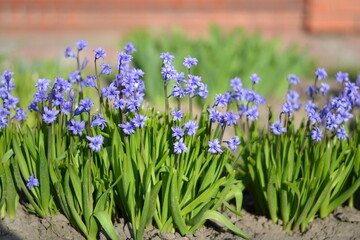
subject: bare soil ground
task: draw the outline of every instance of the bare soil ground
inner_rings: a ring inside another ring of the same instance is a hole
[[[294,240],[299,239],[326,240],[351,240],[360,239],[360,211],[354,208],[345,207],[341,207],[325,219],[316,219],[310,224],[305,232],[287,232],[283,231],[281,226],[273,223],[268,218],[250,213],[246,210],[242,210],[243,217],[240,218],[231,213],[224,213],[232,222],[246,233],[251,239],[264,240],[275,240],[287,239]],[[27,213],[23,206],[19,206],[16,218],[13,220],[6,218],[0,222],[0,240],[32,240],[36,239],[43,240],[53,239],[66,240],[81,240],[85,238],[71,226],[65,217],[60,214],[41,219],[31,214]],[[182,236],[178,233],[161,233],[155,228],[147,230],[144,235],[144,239],[161,240],[174,240],[178,239],[185,240],[211,240],[220,239],[229,240],[242,239],[215,222],[210,222],[193,234]],[[131,232],[131,225],[125,222],[123,218],[114,224],[120,239],[132,239]],[[101,240],[107,239],[105,234],[101,233],[98,238]]]

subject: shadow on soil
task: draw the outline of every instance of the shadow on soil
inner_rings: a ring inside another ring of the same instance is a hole
[[[8,230],[7,228],[3,226],[1,222],[0,223],[0,239],[3,240],[22,240],[22,239],[9,231]]]

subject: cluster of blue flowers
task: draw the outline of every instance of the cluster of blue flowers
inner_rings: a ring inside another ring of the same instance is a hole
[[[161,69],[161,74],[163,78],[165,83],[171,80],[175,80],[177,82],[173,86],[172,93],[169,95],[178,98],[176,99],[181,99],[187,96],[191,98],[198,96],[206,100],[208,94],[207,85],[201,82],[201,77],[199,76],[191,75],[190,72],[192,67],[197,65],[198,61],[197,59],[190,56],[184,58],[183,65],[188,71],[187,80],[184,72],[179,73],[173,65],[174,56],[167,52],[165,53],[161,53],[160,58],[163,62],[163,65]]]
[[[2,103],[0,106],[0,129],[3,129],[8,126],[8,125],[12,118],[19,120],[23,120],[27,118],[26,112],[21,108],[17,107],[18,101],[19,103],[19,98],[12,95],[11,93],[14,89],[15,91],[15,85],[13,83],[14,79],[12,77],[14,73],[10,71],[5,70],[2,75],[1,79],[0,88],[0,98],[2,99]],[[13,111],[16,113],[11,118],[12,112]]]

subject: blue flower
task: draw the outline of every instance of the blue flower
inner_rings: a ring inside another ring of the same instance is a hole
[[[219,121],[221,115],[219,111],[218,110],[213,108],[209,108],[208,111],[209,112],[208,119],[212,121],[210,122],[214,122],[213,123],[217,121]]]
[[[311,124],[320,123],[321,121],[321,119],[318,112],[317,112],[313,109],[311,107],[307,113],[308,118],[311,123]]]
[[[241,143],[238,136],[236,136],[234,137],[229,139],[225,141],[228,145],[229,149],[232,151],[236,151],[240,143]]]
[[[149,118],[140,114],[136,113],[135,112],[135,116],[131,121],[132,125],[136,128],[143,128],[145,125],[145,121],[149,119]]]
[[[208,95],[207,85],[202,83],[199,83],[199,86],[197,94],[199,96],[203,99],[206,99]]]
[[[273,123],[270,127],[271,130],[270,130],[273,134],[277,135],[281,135],[284,132],[286,132],[286,128],[283,128],[281,124],[280,119],[277,119],[275,123]]]
[[[74,135],[78,135],[82,136],[82,132],[85,128],[85,121],[82,121],[71,119],[67,127],[67,130],[72,131]]]
[[[280,113],[287,114],[290,116],[291,116],[294,110],[292,107],[292,104],[290,102],[286,101],[282,106],[282,108],[281,106],[282,112]]]
[[[208,152],[213,154],[217,154],[217,153],[221,154],[223,152],[221,148],[220,141],[217,139],[213,140],[215,141],[208,141],[208,145],[209,147]]]
[[[38,179],[35,178],[34,174],[31,174],[30,178],[26,180],[28,182],[26,186],[27,186],[28,189],[32,189],[31,188],[39,186],[39,182]]]
[[[136,50],[134,46],[131,42],[127,42],[129,43],[126,43],[125,47],[123,48],[127,54],[130,54],[136,52]]]
[[[120,91],[118,91],[116,86],[115,86],[114,82],[110,84],[109,87],[105,88],[102,89],[102,97],[105,98],[109,98],[107,99],[112,100],[116,98],[120,93]]]
[[[258,110],[256,106],[254,106],[250,108],[245,111],[244,114],[247,118],[248,119],[252,121],[254,120],[258,120],[259,114]]]
[[[27,118],[27,114],[26,113],[22,108],[18,107],[16,107],[15,110],[16,110],[16,114],[14,115],[14,119],[15,118],[20,121],[23,120],[25,120]]]
[[[189,69],[193,66],[196,66],[198,62],[199,61],[195,58],[192,58],[189,54],[189,56],[184,58],[183,65],[185,67]]]
[[[330,88],[330,85],[326,83],[321,82],[321,88],[320,86],[319,90],[322,94],[324,96],[326,95]]]
[[[171,64],[172,64],[173,61],[175,57],[169,53],[167,52],[165,53],[161,53],[160,55],[160,59],[163,59],[163,63],[164,65]]]
[[[289,74],[287,78],[289,81],[291,86],[292,85],[296,85],[300,83],[300,80],[298,76],[297,78],[297,76],[293,74]]]
[[[323,137],[323,135],[321,129],[317,127],[314,127],[310,134],[311,138],[316,142],[320,142]]]
[[[214,99],[215,101],[214,105],[213,106],[213,107],[218,106],[222,107],[223,108],[227,106],[228,100],[224,95],[220,94],[216,94]]]
[[[126,122],[123,124],[118,124],[119,127],[123,129],[123,131],[126,135],[130,135],[135,133],[135,126],[132,126],[134,125],[130,122]]]
[[[43,113],[42,118],[44,121],[45,122],[49,124],[53,123],[56,119],[56,115],[60,112],[57,110],[50,110],[46,107],[44,107],[44,115]]]
[[[72,47],[68,47],[67,49],[66,47],[65,54],[66,59],[67,58],[72,57],[70,58],[75,58],[76,57],[74,53],[72,51]]]
[[[181,120],[183,118],[183,114],[182,110],[173,110],[175,111],[171,112],[171,115],[175,116],[173,117],[173,121]]]
[[[347,81],[349,81],[349,74],[347,73],[342,73],[340,70],[335,76],[337,82],[343,83]]]
[[[118,70],[120,66],[120,69],[124,69],[126,65],[127,66],[132,60],[132,56],[128,54],[125,52],[120,52],[118,56],[118,64],[117,68],[118,66]]]
[[[173,137],[177,138],[175,139],[178,140],[184,136],[184,133],[181,127],[176,126],[171,128],[173,132],[172,137]]]
[[[74,114],[75,116],[81,114],[83,112],[90,112],[91,106],[94,106],[94,104],[90,98],[84,98],[86,99],[81,100],[78,107],[75,111]]]
[[[98,48],[93,50],[96,54],[95,55],[95,60],[100,59],[98,58],[102,58],[104,61],[105,56],[107,56],[107,53],[106,55],[105,50],[99,47]]]
[[[229,112],[225,112],[224,118],[225,122],[226,120],[227,126],[233,125],[236,125],[236,120],[240,117],[237,115],[235,115],[233,111]]]
[[[97,135],[99,136],[89,137],[91,136],[87,136],[85,137],[89,140],[89,144],[88,145],[93,151],[98,152],[100,151],[103,143],[103,136],[101,135]]]
[[[107,126],[107,120],[104,119],[100,113],[96,114],[98,115],[93,115],[94,119],[92,122],[92,127],[100,126],[101,130],[105,129],[103,128]]]
[[[231,80],[230,81],[230,85],[233,89],[233,91],[238,92],[242,90],[242,88],[243,84],[240,78],[236,77]]]
[[[198,124],[197,126],[196,121],[192,120],[190,120],[184,124],[184,125],[182,126],[186,128],[185,132],[186,132],[188,136],[195,135],[196,133],[197,128],[198,130]]]
[[[101,69],[100,75],[110,75],[112,71],[112,68],[109,64],[103,63],[100,65],[102,67],[102,71]]]
[[[3,104],[6,108],[10,109],[14,109],[16,108],[16,104],[19,102],[19,98],[15,97],[10,94],[9,93],[6,99],[5,99]]]
[[[174,66],[172,65],[163,65],[165,66],[161,68],[161,74],[163,77],[164,81],[166,81],[173,80],[177,78],[178,73]]]
[[[344,126],[343,125],[341,126],[337,129],[336,134],[335,134],[338,139],[340,140],[344,140],[349,137]]]
[[[85,40],[80,40],[76,42],[78,51],[82,51],[83,49],[87,48],[87,42],[86,44]]]
[[[251,75],[250,78],[251,79],[253,84],[255,84],[259,83],[260,79],[261,80],[259,76],[255,73]]]
[[[183,139],[179,139],[181,140],[174,142],[174,153],[179,154],[181,154],[183,151],[186,152],[188,151],[188,149],[184,143],[183,144]]]
[[[92,75],[88,75],[87,78],[87,79],[88,80],[84,81],[84,85],[87,87],[96,87],[96,82],[95,84],[96,76]]]
[[[326,79],[328,75],[327,74],[326,70],[323,68],[317,68],[316,72],[315,73],[316,78],[319,80]]]

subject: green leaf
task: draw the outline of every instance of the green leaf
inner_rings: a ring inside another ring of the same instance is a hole
[[[119,239],[118,235],[117,235],[113,224],[109,215],[106,211],[98,211],[94,212],[94,215],[100,223],[101,225],[105,230],[109,237],[113,240]]]

